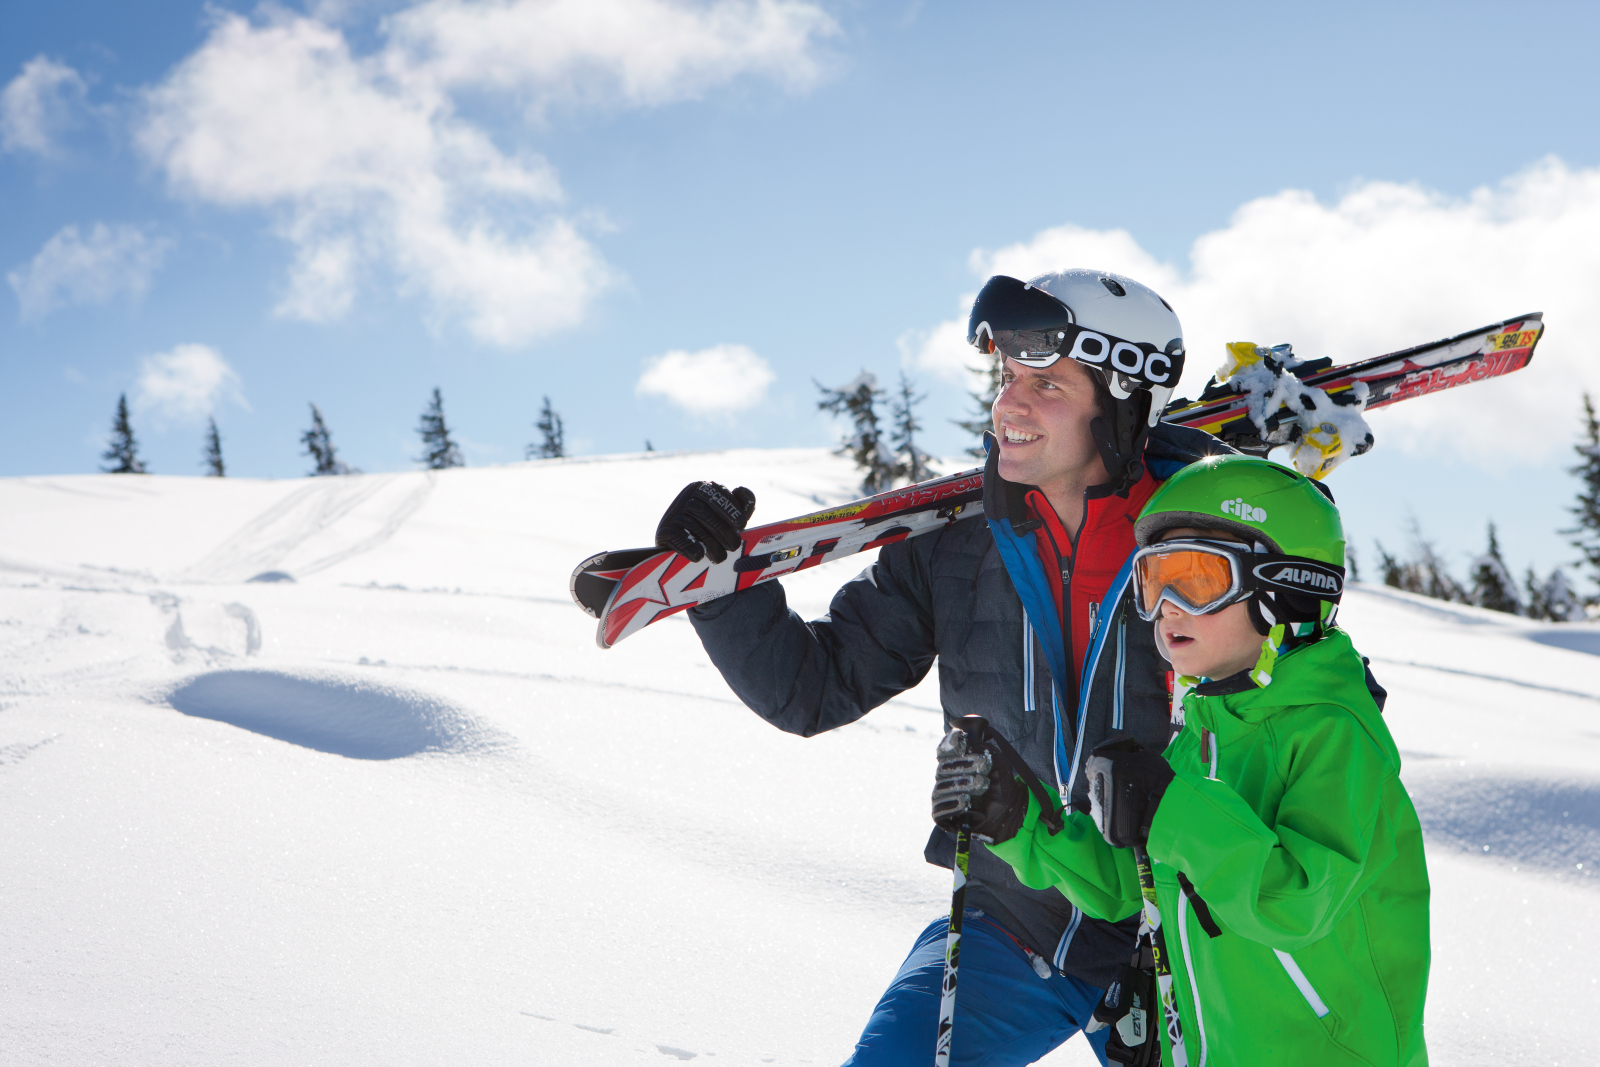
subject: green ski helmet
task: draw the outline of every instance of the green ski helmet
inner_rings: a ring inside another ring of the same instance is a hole
[[[1234,454],[1208,457],[1181,469],[1154,494],[1137,520],[1134,537],[1142,548],[1158,542],[1163,531],[1185,527],[1226,531],[1253,547],[1246,590],[1252,621],[1264,636],[1278,623],[1287,624],[1288,645],[1299,643],[1297,638],[1315,639],[1331,623],[1344,586],[1345,542],[1341,520],[1329,489],[1291,468],[1255,457]]]

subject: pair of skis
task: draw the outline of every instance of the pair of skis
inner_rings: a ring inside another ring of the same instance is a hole
[[[804,569],[934,531],[982,514],[983,471],[979,467],[797,517],[744,530],[741,545],[722,564],[694,560],[654,547],[601,552],[583,561],[573,572],[569,589],[576,604],[598,621],[597,644],[607,649],[648,625],[693,606]],[[1314,424],[1306,429],[1307,414],[1318,410],[1321,393],[1335,405],[1376,409],[1407,399],[1514,372],[1528,364],[1544,327],[1536,312],[1445,339],[1339,367],[1330,360],[1274,360],[1270,350],[1257,349],[1263,364],[1279,378],[1272,395],[1280,400],[1275,410],[1261,410],[1260,394],[1235,381],[1214,381],[1197,400],[1175,399],[1163,412],[1162,421],[1204,430],[1240,450],[1261,455],[1279,445],[1295,446],[1308,440],[1325,451]]]

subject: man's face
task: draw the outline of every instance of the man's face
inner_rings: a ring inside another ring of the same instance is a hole
[[[1107,479],[1089,427],[1099,412],[1090,370],[1065,357],[1047,368],[1032,368],[1007,358],[1002,369],[1002,386],[992,409],[994,431],[999,443],[999,473],[1005,480],[1044,487],[1065,478],[1097,485]]]

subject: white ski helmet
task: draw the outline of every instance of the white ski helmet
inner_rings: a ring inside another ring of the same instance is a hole
[[[1043,368],[1066,356],[1097,372],[1112,400],[1105,418],[1096,418],[1090,428],[1118,490],[1132,485],[1143,475],[1141,456],[1147,431],[1156,424],[1182,373],[1184,354],[1181,323],[1169,304],[1151,289],[1132,279],[1110,272],[1074,268],[1039,275],[1027,282],[999,274],[988,280],[975,301],[969,321],[968,341],[984,352]]]

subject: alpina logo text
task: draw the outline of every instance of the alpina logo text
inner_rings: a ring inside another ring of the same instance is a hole
[[[1338,583],[1332,576],[1318,571],[1290,566],[1284,568],[1272,576],[1273,581],[1337,591]]]

